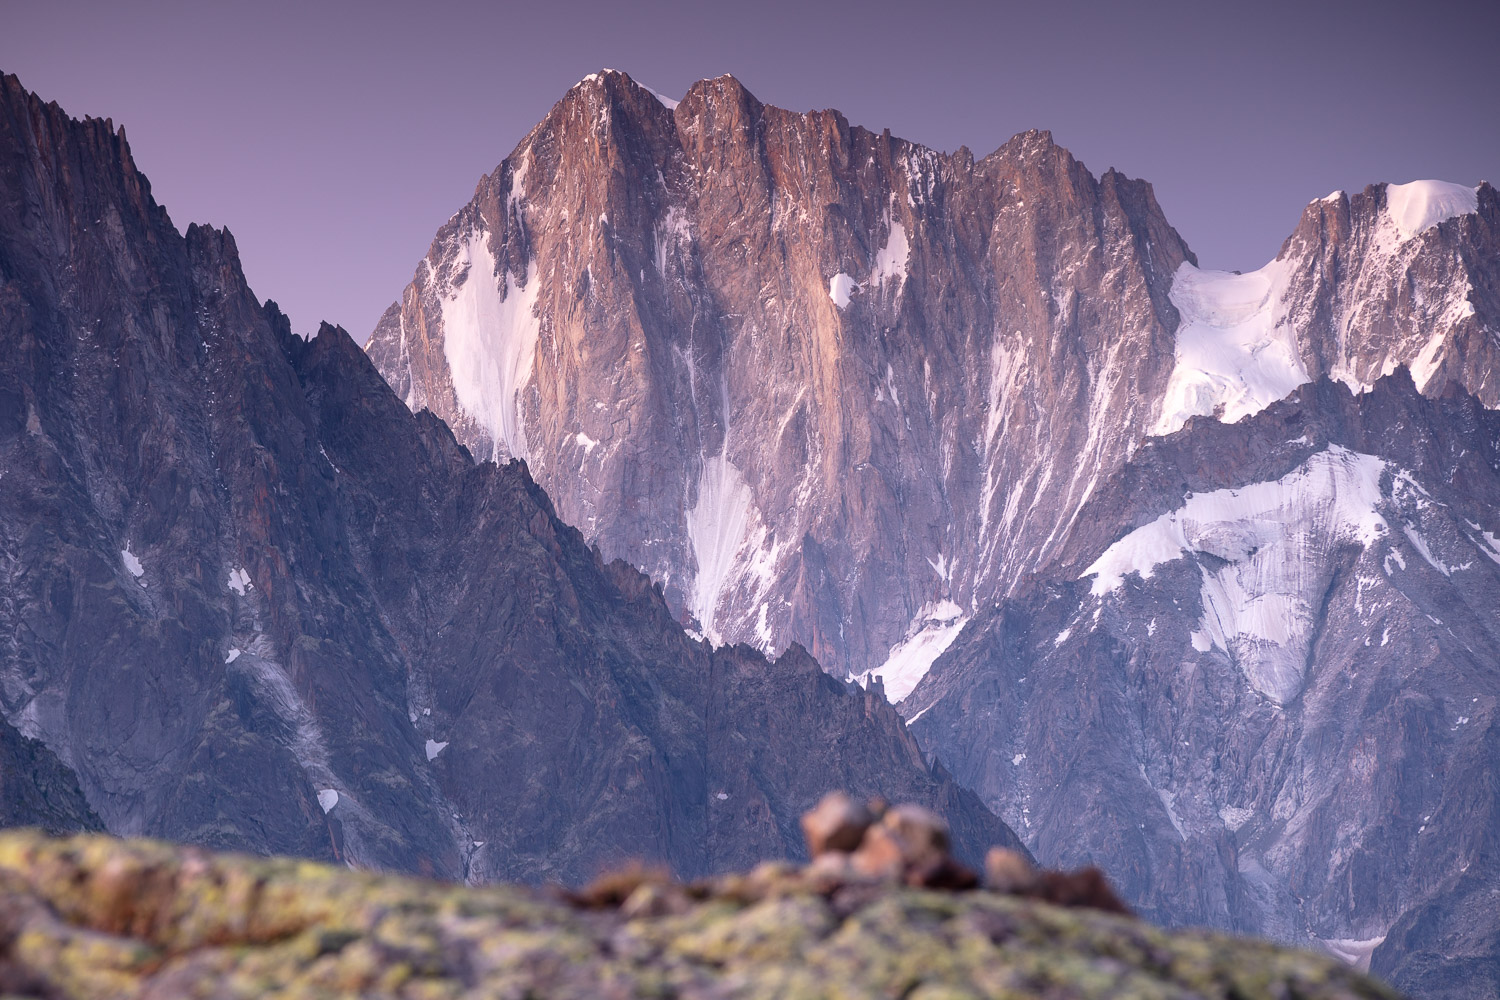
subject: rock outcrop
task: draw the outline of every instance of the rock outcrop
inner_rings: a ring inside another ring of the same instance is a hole
[[[688,878],[800,852],[796,817],[832,786],[921,802],[948,817],[958,849],[975,865],[988,843],[1018,841],[980,802],[925,759],[886,700],[833,678],[795,646],[772,662],[747,647],[713,648],[686,636],[654,584],[624,563],[605,561],[562,521],[521,464],[477,463],[435,416],[407,412],[349,336],[328,325],[307,341],[247,288],[230,234],[195,225],[180,235],[134,166],[123,133],[104,120],[75,121],[0,77],[0,655],[0,710],[27,741],[0,740],[2,815],[19,822],[88,828],[90,808],[109,831],[478,881],[581,880],[622,857],[648,857]],[[33,770],[34,794],[3,769],[13,742]],[[65,794],[71,773],[88,805]]]
[[[185,996],[248,997],[753,997],[1004,996],[1054,998],[1198,997],[1231,1000],[1396,1000],[1396,994],[1325,956],[1199,932],[1169,933],[1134,919],[1090,909],[1066,909],[1000,893],[922,890],[875,882],[835,883],[792,867],[770,865],[685,886],[640,881],[618,906],[588,907],[514,886],[473,889],[349,872],[304,862],[255,860],[151,843],[92,838],[51,840],[27,833],[0,833],[0,987],[7,995],[81,999]]]

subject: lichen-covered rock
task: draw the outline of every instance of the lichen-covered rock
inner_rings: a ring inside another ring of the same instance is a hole
[[[24,830],[0,835],[0,994],[54,997],[823,997],[1270,998],[1393,998],[1392,991],[1324,956],[1205,933],[1170,933],[1135,920],[1089,910],[1069,910],[989,892],[943,893],[886,885],[821,883],[805,870],[782,864],[686,886],[643,882],[619,908],[587,909],[559,896],[513,887],[477,889],[348,871],[303,861],[254,859],[156,843],[84,836],[61,840]]]

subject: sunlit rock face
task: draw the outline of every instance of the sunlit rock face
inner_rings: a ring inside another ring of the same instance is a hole
[[[1117,463],[1144,429],[1173,365],[1171,279],[1188,255],[1144,185],[1112,172],[1097,180],[1044,132],[1020,135],[990,156],[946,155],[850,125],[836,111],[800,114],[762,105],[730,76],[695,84],[673,109],[619,72],[588,77],[565,97],[441,230],[411,284],[366,345],[372,359],[407,405],[435,411],[479,457],[521,457],[585,537],[652,574],[680,615],[716,642],[746,642],[773,653],[798,641],[837,674],[914,672],[911,639],[939,608],[958,607],[954,621],[1043,562],[1102,469]]]

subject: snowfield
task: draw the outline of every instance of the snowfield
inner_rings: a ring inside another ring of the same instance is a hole
[[[1199,562],[1203,613],[1191,645],[1201,653],[1215,648],[1233,657],[1255,689],[1282,704],[1300,690],[1310,645],[1319,615],[1329,553],[1338,545],[1354,541],[1368,548],[1390,532],[1378,508],[1382,502],[1381,479],[1388,466],[1382,459],[1331,446],[1276,481],[1188,496],[1182,506],[1133,531],[1109,547],[1083,574],[1095,577],[1090,591],[1100,598],[1120,588],[1129,574],[1148,579],[1160,565],[1182,558],[1210,556]]]
[[[1176,363],[1163,398],[1160,417],[1152,432],[1160,436],[1177,431],[1193,415],[1212,415],[1231,423],[1265,408],[1310,380],[1299,354],[1296,333],[1282,306],[1287,274],[1282,262],[1274,261],[1248,274],[1201,270],[1184,261],[1177,271],[1169,296],[1181,317],[1176,337]]]

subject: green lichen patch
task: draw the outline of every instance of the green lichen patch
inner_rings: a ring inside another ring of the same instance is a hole
[[[756,998],[1200,998],[1332,1000],[1396,997],[1390,990],[1324,956],[1206,933],[1168,932],[1130,918],[981,891],[950,893],[879,884],[834,885],[794,868],[776,865],[687,887],[645,882],[617,908],[586,909],[553,894],[517,887],[470,888],[338,869],[299,861],[219,855],[184,847],[92,836],[56,839],[28,830],[0,835],[0,993],[65,998],[165,997],[274,998],[380,997],[401,998],[649,997]]]

